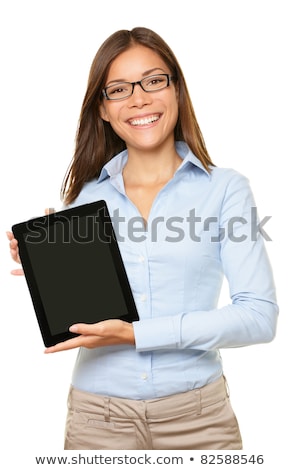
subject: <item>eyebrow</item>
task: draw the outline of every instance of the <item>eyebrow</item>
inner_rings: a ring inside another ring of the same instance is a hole
[[[156,67],[145,71],[142,73],[142,77],[145,77],[152,74],[154,72],[159,70],[160,71],[164,73],[166,73],[167,72],[163,69],[159,67]],[[107,86],[111,85],[109,84],[124,82],[128,82],[128,80],[123,78],[119,78],[121,79],[115,79],[110,81],[105,85]]]

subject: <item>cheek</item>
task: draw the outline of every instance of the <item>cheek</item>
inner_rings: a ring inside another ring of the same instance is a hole
[[[172,104],[169,109],[170,109],[169,124],[170,126],[175,127],[178,120],[179,113],[178,106],[177,102]]]
[[[108,116],[109,118],[107,122],[109,122],[110,125],[113,130],[121,139],[126,140],[126,125],[115,116],[116,115],[109,114]]]
[[[120,106],[118,106],[118,103],[109,101],[104,101],[100,106],[100,115],[102,119],[106,121],[111,123],[112,125],[120,119],[121,111]]]
[[[102,103],[99,107],[99,113],[102,120],[109,122],[109,120],[108,113],[107,113],[105,105]]]
[[[170,98],[170,101],[168,107],[171,111],[171,113],[174,118],[174,119],[176,123],[178,118],[179,112],[179,101],[178,96],[177,89],[174,88],[173,93],[174,93],[171,100]]]

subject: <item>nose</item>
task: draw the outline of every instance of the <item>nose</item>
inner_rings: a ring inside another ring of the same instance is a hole
[[[129,97],[130,103],[131,106],[135,106],[140,107],[144,106],[144,104],[147,104],[151,102],[151,98],[150,93],[145,92],[142,87],[140,83],[141,82],[138,82],[133,84],[133,92],[131,96]]]

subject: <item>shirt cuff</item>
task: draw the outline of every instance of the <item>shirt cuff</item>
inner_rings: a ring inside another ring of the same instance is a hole
[[[141,351],[164,349],[177,349],[180,344],[181,332],[180,334],[181,315],[177,316],[145,319],[133,323],[134,332],[135,338],[136,350]]]

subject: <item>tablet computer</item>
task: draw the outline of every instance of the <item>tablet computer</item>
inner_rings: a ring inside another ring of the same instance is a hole
[[[128,322],[137,321],[139,318],[106,203],[103,199],[95,202],[64,210],[13,225],[12,230],[15,237],[18,241],[20,258],[45,346],[48,347],[77,335],[68,331],[69,327],[76,323],[94,323],[108,319],[121,319]]]

